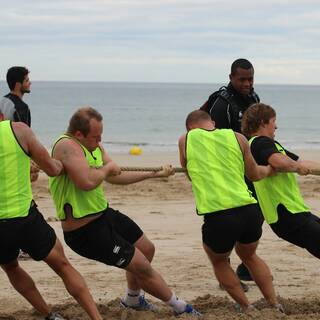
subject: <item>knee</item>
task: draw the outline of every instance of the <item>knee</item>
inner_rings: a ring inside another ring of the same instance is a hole
[[[245,265],[247,266],[255,262],[255,259],[256,255],[252,255],[254,254],[250,255],[245,255],[241,257],[241,260],[244,264]]]
[[[147,278],[151,277],[153,273],[153,269],[150,263],[147,259],[146,257],[141,257],[138,262],[139,263],[136,263],[134,267],[134,271],[133,271],[137,277],[142,278]]]
[[[5,273],[9,274],[11,273],[15,273],[20,267],[17,261],[15,261],[8,264],[2,265],[1,264],[1,268],[5,271]]]
[[[143,236],[135,245],[142,253],[148,260],[150,262],[151,262],[154,256],[155,252],[155,247],[153,243],[145,236]]]
[[[155,246],[150,240],[149,242],[145,249],[143,253],[147,259],[151,262],[154,256],[155,252]]]

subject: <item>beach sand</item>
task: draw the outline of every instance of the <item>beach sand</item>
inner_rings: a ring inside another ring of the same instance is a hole
[[[208,260],[202,248],[201,237],[201,229],[202,219],[195,214],[194,202],[190,183],[182,173],[169,178],[152,179],[128,186],[105,185],[106,194],[111,206],[127,214],[137,222],[157,247],[153,265],[163,276],[176,294],[191,303],[204,314],[204,319],[320,319],[320,262],[306,251],[277,238],[268,225],[264,224],[264,232],[260,242],[258,253],[268,264],[272,271],[276,291],[287,312],[286,316],[265,306],[262,300],[258,305],[259,309],[251,312],[247,315],[239,315],[234,311],[232,302],[225,291],[220,290]],[[65,251],[71,262],[83,275],[102,314],[105,319],[137,320],[174,319],[170,309],[153,297],[146,296],[160,308],[158,313],[124,310],[119,307],[119,299],[123,294],[126,286],[125,275],[122,270],[83,258],[72,252],[64,243],[60,224],[55,218],[54,206],[48,191],[47,177],[41,173],[39,180],[33,184],[34,197],[41,211],[56,231],[58,236],[64,245]],[[61,280],[45,263],[22,259],[21,264],[32,276],[47,302],[68,319],[89,319],[68,294]],[[31,307],[11,286],[4,272],[0,272],[0,319],[42,319]],[[179,167],[178,153],[152,153],[138,156],[123,154],[110,155],[122,166],[157,166],[168,162]],[[304,197],[315,215],[320,212],[320,177],[316,176],[298,177]],[[250,289],[248,296],[251,302],[261,300],[261,295],[256,285],[248,281]],[[306,159],[319,160],[320,151],[304,152],[299,153]],[[233,253],[231,259],[232,266],[236,267],[240,259]],[[181,319],[189,319],[186,315]]]

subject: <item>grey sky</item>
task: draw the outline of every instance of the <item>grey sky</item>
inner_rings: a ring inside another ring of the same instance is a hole
[[[4,79],[6,71],[11,65],[26,65],[31,71],[32,80],[127,81],[166,82],[207,82],[214,83],[227,81],[231,62],[239,57],[247,58],[254,64],[256,72],[256,83],[320,84],[318,77],[320,73],[320,0],[277,0],[259,1],[244,0],[240,1],[170,0],[116,0],[112,1],[94,0],[87,1],[63,0],[27,0],[1,1],[0,25],[0,79]]]

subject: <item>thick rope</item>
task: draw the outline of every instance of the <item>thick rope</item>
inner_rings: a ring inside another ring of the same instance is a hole
[[[155,171],[153,172],[161,171],[162,169],[162,167],[121,167],[120,169],[123,171]],[[313,168],[310,170],[310,174],[320,176],[320,168]],[[186,169],[181,167],[174,167],[174,171],[177,173],[185,173],[186,171]]]
[[[155,171],[153,172],[161,171],[162,169],[162,167],[121,167],[120,169],[123,171]],[[174,167],[174,171],[177,173],[182,173],[186,172],[185,168],[179,167]]]
[[[311,175],[320,175],[320,169],[311,169],[310,172]]]

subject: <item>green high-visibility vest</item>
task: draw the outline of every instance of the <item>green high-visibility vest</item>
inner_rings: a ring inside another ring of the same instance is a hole
[[[7,219],[20,217],[24,217],[28,215],[32,199],[32,194],[30,178],[30,158],[22,148],[16,138],[9,120],[0,122],[0,219]]]
[[[258,199],[258,201],[265,219],[268,224],[276,223],[278,219],[277,207],[281,204],[285,206],[287,210],[293,214],[297,213],[308,212],[310,211],[309,207],[304,202],[294,173],[290,172],[278,172],[276,176],[267,177],[259,181],[254,182],[254,185]],[[285,155],[285,151],[279,143],[274,142],[279,152]],[[252,137],[249,141],[250,145],[256,137]]]
[[[60,220],[64,220],[65,218],[64,206],[68,204],[72,207],[72,214],[74,218],[81,218],[89,215],[98,213],[104,210],[108,207],[108,203],[104,194],[102,184],[91,190],[87,191],[79,189],[69,178],[67,174],[63,174],[55,177],[49,177],[49,188],[55,204],[57,215]],[[72,139],[78,143],[82,148],[89,166],[96,168],[103,166],[103,161],[101,149],[98,147],[91,153],[81,144],[70,136],[68,135],[61,135],[55,143],[52,152],[53,153],[56,143],[62,139],[66,138],[68,139]]]
[[[210,131],[198,128],[188,132],[186,142],[186,157],[188,173],[191,179],[193,192],[195,197],[197,212],[200,215],[243,206],[250,204],[257,203],[249,190],[244,180],[244,173],[245,175],[243,156],[234,132],[230,129],[217,129]]]

